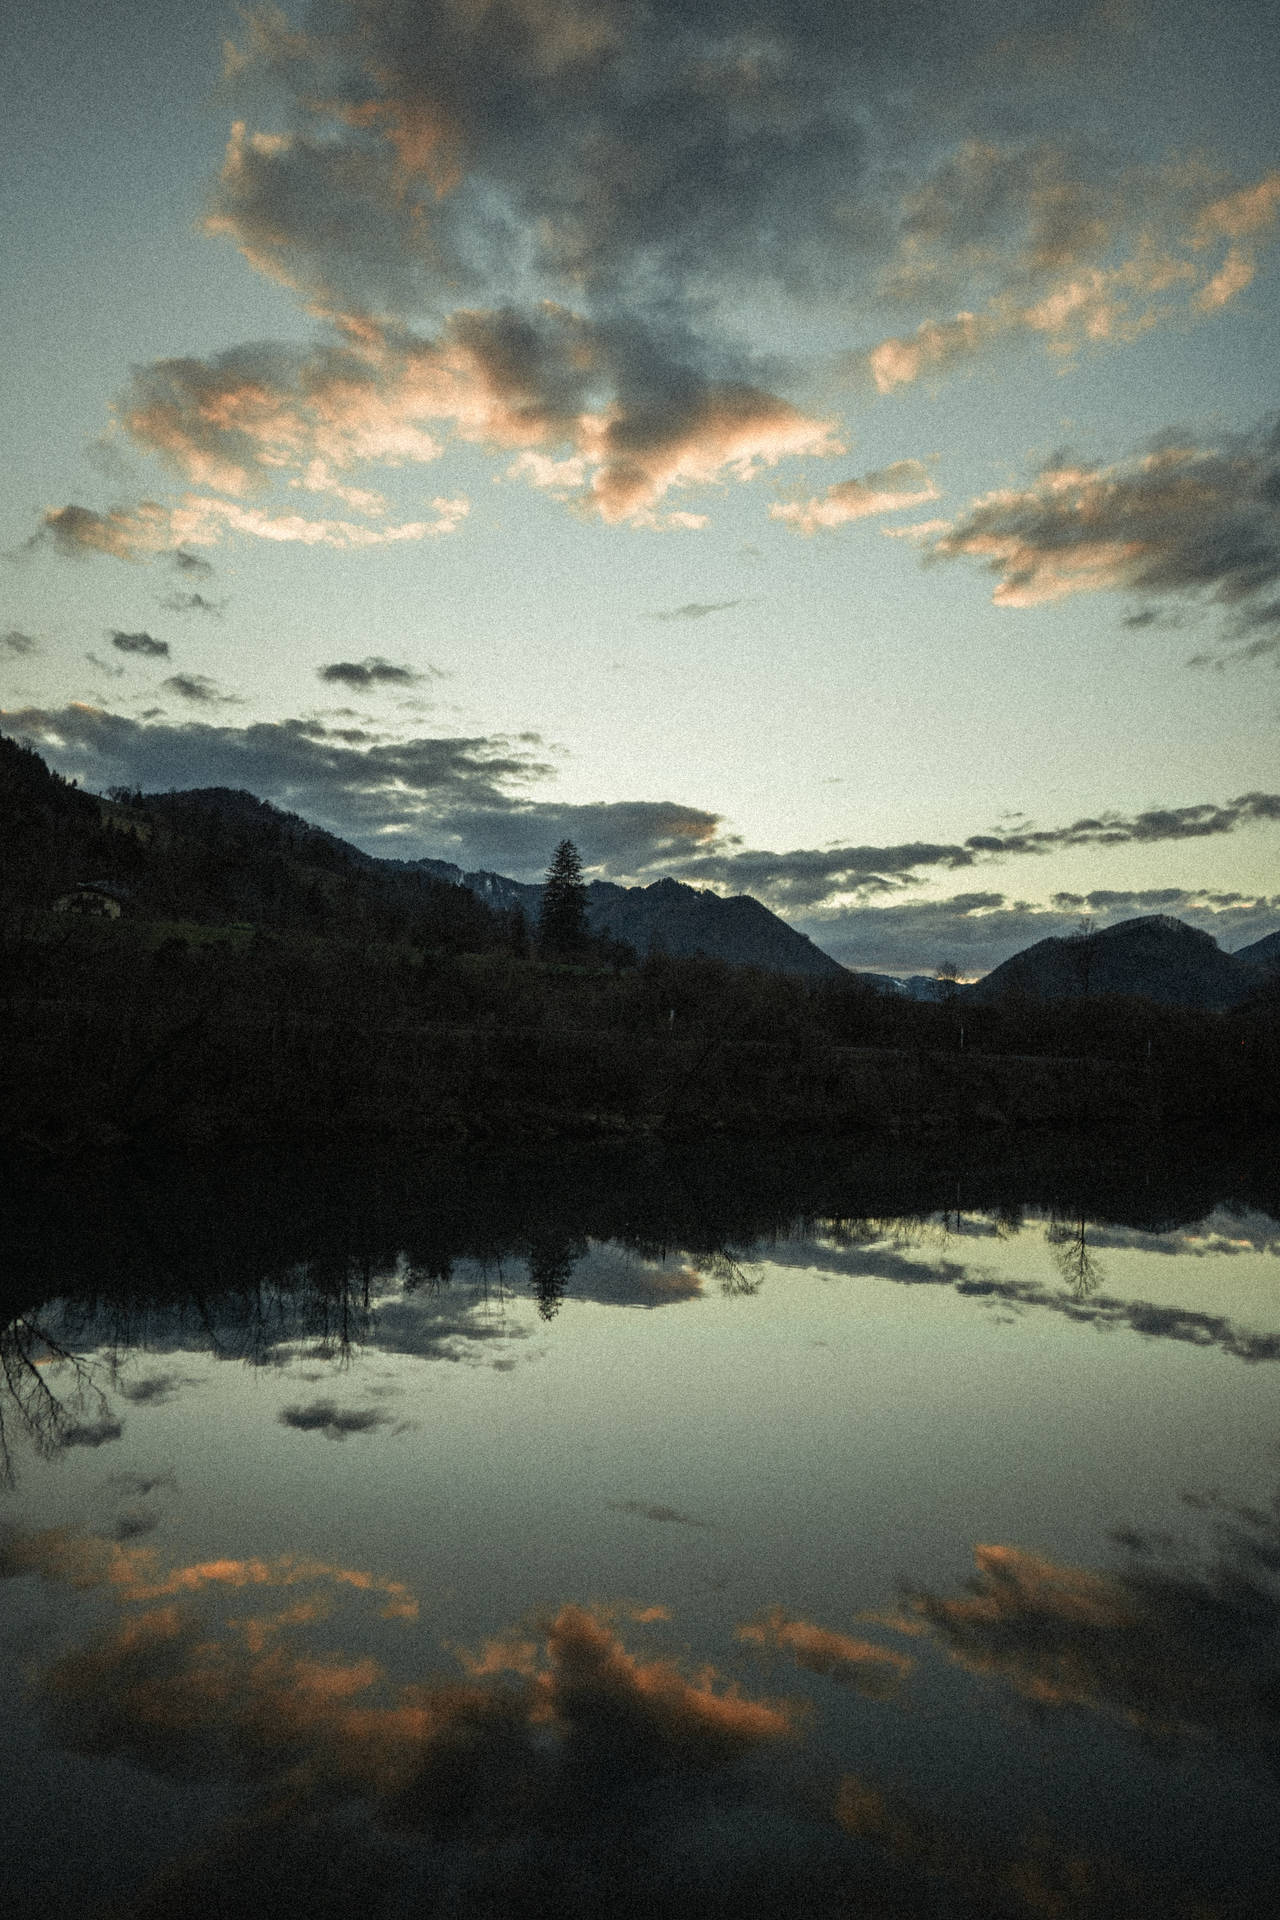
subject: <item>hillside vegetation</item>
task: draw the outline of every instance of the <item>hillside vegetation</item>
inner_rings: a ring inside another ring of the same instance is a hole
[[[931,1006],[880,993],[853,974],[816,978],[730,965],[709,955],[636,954],[618,941],[594,935],[570,959],[540,953],[522,910],[487,906],[467,886],[377,860],[245,794],[92,797],[56,777],[37,755],[0,740],[0,1139],[50,1153],[158,1141],[391,1140],[864,1131],[891,1133],[1178,1124],[1254,1127],[1280,1121],[1280,988],[1261,971],[1249,997],[1220,1013],[1083,987],[1055,1000],[1013,990],[981,1003],[958,993]],[[128,892],[120,919],[53,912],[58,897],[90,878]]]

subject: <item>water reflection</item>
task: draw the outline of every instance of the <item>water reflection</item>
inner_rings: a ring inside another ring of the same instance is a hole
[[[758,1164],[749,1150],[700,1162],[670,1154],[562,1156],[556,1170],[537,1160],[447,1163],[351,1172],[344,1185],[309,1165],[271,1174],[272,1205],[265,1204],[262,1167],[206,1168],[124,1173],[77,1196],[37,1191],[8,1282],[25,1307],[0,1324],[0,1478],[12,1485],[16,1440],[43,1458],[120,1439],[122,1403],[162,1405],[185,1385],[180,1368],[133,1369],[134,1356],[202,1352],[263,1367],[344,1365],[361,1349],[510,1369],[534,1331],[513,1307],[523,1295],[550,1326],[568,1298],[651,1311],[717,1294],[749,1302],[769,1273],[791,1269],[912,1288],[944,1289],[981,1305],[1215,1350],[1251,1364],[1280,1361],[1280,1330],[1242,1326],[1224,1311],[1107,1291],[1109,1252],[1280,1253],[1274,1162],[1263,1153],[1249,1166],[1111,1168],[1103,1186],[1096,1165],[944,1170],[860,1161],[831,1148]],[[283,1425],[334,1440],[406,1427],[383,1408],[345,1408],[326,1390],[281,1409]],[[1046,1282],[1031,1263],[996,1269],[983,1249],[1014,1246],[1029,1232],[1043,1236],[1059,1285]],[[1178,1215],[1168,1179],[1184,1180],[1190,1200]]]
[[[1280,1316],[1256,1264],[1280,1250],[1274,1161],[1204,1167],[912,1167],[831,1149],[769,1159],[684,1153],[354,1170],[193,1167],[102,1176],[86,1195],[50,1190],[18,1226],[0,1343],[0,1442],[29,1457],[0,1534],[0,1628],[22,1652],[0,1706],[0,1777],[20,1788],[33,1756],[67,1781],[67,1809],[51,1808],[32,1911],[105,1920],[204,1915],[532,1918],[1099,1920],[1149,1910],[1184,1920],[1271,1920],[1280,1698],[1280,1506],[1215,1492],[1167,1512],[1186,1475],[1179,1434],[1233,1462],[1242,1431],[1264,1441]],[[118,1815],[137,1801],[153,1810],[141,1839],[115,1841]],[[1218,1253],[1256,1280],[1231,1294]]]
[[[118,1436],[122,1430],[110,1411],[107,1394],[92,1363],[57,1343],[32,1316],[23,1314],[0,1328],[0,1489],[15,1485],[13,1446],[19,1438],[40,1458],[49,1460],[72,1446],[97,1446]]]
[[[472,1646],[431,1647],[423,1671],[407,1682],[361,1645],[370,1619],[420,1645],[418,1598],[401,1581],[361,1568],[286,1557],[165,1564],[153,1550],[65,1529],[10,1533],[0,1543],[0,1577],[107,1597],[111,1612],[99,1630],[59,1651],[32,1679],[54,1739],[67,1753],[121,1761],[166,1780],[237,1782],[248,1797],[235,1819],[215,1823],[194,1850],[109,1906],[117,1915],[232,1913],[237,1892],[256,1880],[254,1910],[271,1918],[337,1910],[334,1895],[363,1886],[363,1911],[392,1914],[770,1914],[1101,1916],[1135,1912],[1135,1900],[1186,1918],[1265,1912],[1266,1868],[1255,1861],[1210,1862],[1198,1887],[1169,1866],[1106,1857],[1040,1828],[1022,1834],[918,1799],[850,1762],[823,1709],[850,1688],[883,1712],[924,1711],[934,1674],[923,1656],[934,1645],[968,1674],[998,1681],[1035,1709],[1095,1714],[1162,1742],[1227,1743],[1277,1762],[1280,1500],[1266,1512],[1223,1510],[1208,1554],[1138,1539],[1120,1573],[1052,1563],[1009,1546],[976,1549],[977,1576],[966,1593],[905,1593],[896,1612],[853,1634],[773,1608],[736,1628],[734,1643],[756,1667],[690,1666],[662,1643],[673,1631],[666,1607],[564,1605]],[[350,1870],[333,1879],[330,1847],[316,1844],[323,1823],[338,1823]],[[779,1662],[837,1689],[801,1697],[779,1683]]]
[[[1280,1496],[1265,1511],[1226,1503],[1212,1496],[1194,1502],[1212,1513],[1217,1523],[1206,1549],[1131,1528],[1119,1536],[1132,1558],[1120,1571],[1108,1574],[1060,1563],[1009,1545],[975,1548],[976,1576],[961,1596],[916,1591],[907,1595],[901,1624],[908,1632],[924,1628],[954,1661],[972,1673],[994,1677],[1039,1708],[1072,1709],[1107,1716],[1155,1738],[1222,1741],[1257,1752],[1276,1769],[1280,1754]]]
[[[1086,1219],[1081,1213],[1075,1221],[1052,1221],[1046,1231],[1046,1237],[1056,1264],[1074,1299],[1082,1302],[1097,1293],[1104,1278],[1102,1263],[1089,1245]]]

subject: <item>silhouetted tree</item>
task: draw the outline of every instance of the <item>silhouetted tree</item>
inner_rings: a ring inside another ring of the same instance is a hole
[[[573,842],[566,838],[557,847],[547,874],[540,907],[539,934],[542,946],[550,953],[566,955],[581,951],[587,943],[586,909],[587,905],[587,888],[582,877],[581,859]]]
[[[959,963],[949,958],[942,961],[935,970],[936,996],[944,1006],[953,1007],[957,999],[959,982],[961,977]]]
[[[1070,937],[1071,959],[1082,996],[1089,997],[1098,941],[1098,930],[1092,915],[1085,913],[1080,916],[1076,929]]]

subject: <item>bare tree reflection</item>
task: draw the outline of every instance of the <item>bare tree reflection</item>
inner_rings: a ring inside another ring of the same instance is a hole
[[[0,1467],[0,1487],[14,1487],[12,1442],[19,1437],[42,1459],[51,1459],[73,1443],[77,1431],[87,1431],[87,1420],[95,1418],[106,1432],[111,1407],[90,1363],[61,1345],[33,1318],[22,1315],[0,1328]],[[68,1389],[64,1397],[55,1390],[54,1381]]]
[[[761,1283],[760,1278],[752,1278],[745,1270],[741,1260],[723,1247],[704,1254],[696,1255],[690,1263],[694,1270],[717,1282],[722,1293],[728,1297],[750,1297],[758,1293]]]
[[[1086,1219],[1081,1213],[1074,1222],[1052,1220],[1046,1231],[1046,1239],[1056,1266],[1076,1300],[1088,1299],[1097,1292],[1105,1276],[1101,1263],[1087,1244]]]

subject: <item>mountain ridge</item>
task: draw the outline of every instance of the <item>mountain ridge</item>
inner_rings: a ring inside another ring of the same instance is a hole
[[[749,965],[816,978],[841,978],[850,971],[750,895],[721,896],[667,876],[642,887],[625,887],[609,881],[593,881],[588,886],[587,907],[589,930],[629,942],[641,955],[659,949],[676,958],[701,954],[733,964]],[[535,922],[543,888],[537,883],[516,881],[489,870],[465,871],[452,862],[426,858],[408,864],[473,890],[488,906],[508,910],[517,905]]]
[[[1211,934],[1167,914],[1135,917],[1089,933],[1049,937],[1024,948],[964,990],[967,998],[982,1003],[1012,992],[1040,999],[1064,999],[1112,994],[1137,994],[1165,1005],[1188,1005],[1223,1011],[1256,992],[1266,972],[1247,957],[1252,947],[1232,954],[1222,949]],[[1253,947],[1280,946],[1279,934],[1266,936]]]

